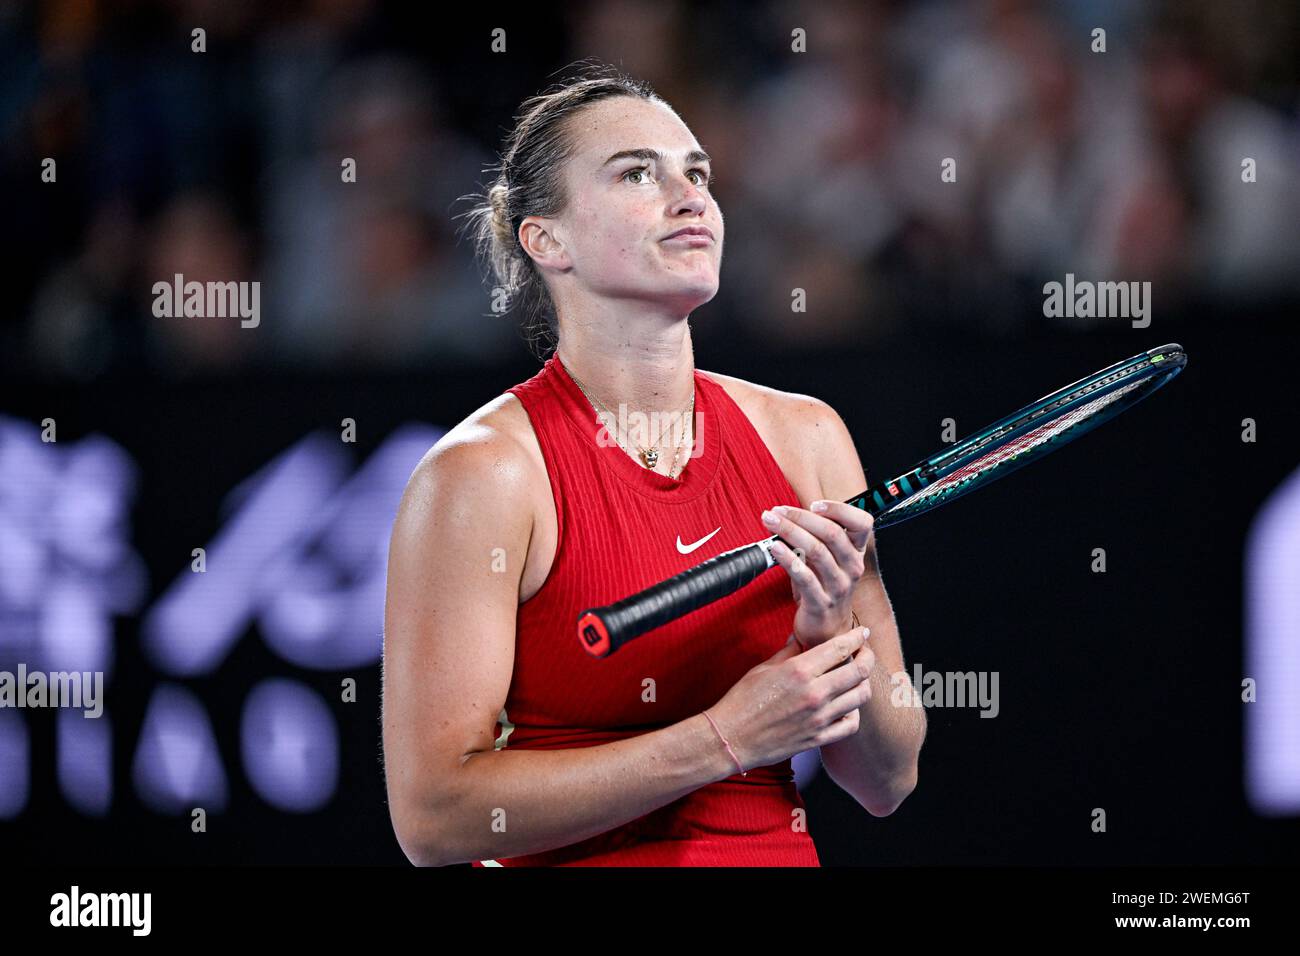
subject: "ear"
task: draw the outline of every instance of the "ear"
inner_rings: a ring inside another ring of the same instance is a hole
[[[520,244],[526,254],[541,268],[564,270],[571,267],[571,263],[563,243],[556,236],[557,229],[555,220],[537,216],[525,217],[521,223],[519,234]]]

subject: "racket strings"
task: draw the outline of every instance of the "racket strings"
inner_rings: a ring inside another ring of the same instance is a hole
[[[1004,435],[1022,426],[1027,419],[1040,418],[1050,415],[1060,408],[1070,405],[1089,393],[1103,388],[1126,376],[1140,370],[1131,366],[1119,370],[1112,374],[1090,382],[1085,386],[1061,396],[1051,403],[1036,410],[1030,415],[1008,424],[999,430],[988,433],[975,444],[963,450],[962,455],[972,454],[981,447],[998,445]]]
[[[934,506],[957,490],[987,474],[1003,464],[1008,463],[1063,436],[1076,426],[1086,421],[1145,381],[1141,379],[1086,402],[1048,421],[993,449],[919,491],[892,510],[901,512]]]

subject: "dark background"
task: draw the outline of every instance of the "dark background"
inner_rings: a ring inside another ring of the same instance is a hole
[[[1184,374],[1131,412],[1049,459],[941,512],[881,533],[879,550],[909,669],[999,671],[1001,714],[987,721],[975,709],[931,710],[918,788],[893,817],[873,819],[822,776],[804,791],[823,864],[1282,863],[1297,856],[1300,821],[1258,816],[1245,798],[1242,681],[1244,674],[1242,575],[1246,532],[1259,505],[1295,468],[1300,409],[1291,392],[1297,220],[1239,210],[1204,164],[1227,110],[1245,141],[1290,143],[1283,167],[1260,165],[1269,206],[1294,202],[1296,109],[1294,10],[1257,3],[1228,31],[1210,4],[872,4],[818,7],[616,3],[437,27],[396,6],[357,4],[14,4],[0,21],[7,291],[0,414],[31,424],[55,417],[61,444],[107,435],[138,465],[129,539],[146,564],[150,602],[219,528],[228,492],[307,433],[357,419],[356,465],[408,421],[446,428],[538,368],[508,317],[483,334],[488,298],[443,200],[470,191],[518,102],[579,56],[613,61],[657,84],[715,158],[729,234],[721,294],[692,317],[698,367],[825,399],[849,423],[869,478],[896,472],[936,450],[944,417],[964,434],[1057,387],[1152,346],[1179,341],[1191,356]],[[24,858],[66,863],[405,863],[387,818],[379,742],[379,668],[297,668],[250,632],[211,673],[183,680],[162,673],[140,644],[138,615],[116,616],[112,682],[113,796],[106,814],[84,815],[63,799],[55,772],[55,713],[28,711],[31,794],[0,834]],[[259,798],[242,775],[238,729],[245,696],[256,681],[279,674],[318,691],[337,723],[341,769],[335,796],[311,814],[283,813]],[[149,694],[163,681],[184,683],[208,709],[231,796],[204,836],[137,799],[130,770]],[[263,279],[263,326],[214,330],[152,319],[148,289],[175,266],[189,277]],[[1041,285],[1065,275],[1154,282],[1152,326],[1115,318],[1070,325],[1043,317]],[[1035,79],[1037,111],[1012,108],[983,128],[959,104],[923,93],[962,43],[992,55],[963,82],[975,105],[996,102],[995,61]],[[1069,227],[1064,196],[1095,167],[1078,159],[1101,137],[1103,155],[1121,148],[1085,118],[1133,112],[1125,162],[1085,200],[1124,206],[1110,231],[1085,216]],[[858,133],[835,147],[796,123],[807,88],[845,91]],[[336,288],[330,322],[313,324],[312,272],[293,262],[308,237],[338,246],[320,255],[355,268]],[[847,170],[847,191],[892,198],[842,213],[856,222],[878,213],[882,235],[848,242],[830,181]],[[1011,183],[1033,193],[1038,153],[1058,176],[1039,204],[997,197]],[[929,203],[941,156],[960,156],[959,198]],[[337,157],[360,153],[360,205],[341,197]],[[763,138],[774,129],[809,147],[800,167]],[[327,173],[303,205],[283,199],[316,166]],[[1108,26],[1112,53],[1089,59],[1088,29]],[[791,23],[811,30],[806,61],[787,52]],[[189,24],[210,23],[207,55],[189,53]],[[1091,115],[1078,103],[1113,81],[1108,109]],[[489,28],[510,30],[510,55],[487,54]],[[378,56],[397,56],[402,68],[355,81]],[[60,156],[58,185],[39,183],[39,157]],[[312,131],[317,112],[340,120],[339,142]],[[810,313],[789,313],[792,286],[809,288]],[[358,679],[358,703],[335,703],[343,677]],[[376,89],[352,114],[333,98]],[[11,634],[0,642],[6,668],[24,648]],[[1254,248],[1268,261],[1252,270],[1232,256]],[[1092,808],[1107,810],[1107,833],[1090,831]],[[1089,570],[1095,547],[1106,548],[1108,572]],[[1240,440],[1245,417],[1258,421],[1258,441]],[[786,262],[768,289],[753,279]],[[741,95],[752,109],[722,108]]]

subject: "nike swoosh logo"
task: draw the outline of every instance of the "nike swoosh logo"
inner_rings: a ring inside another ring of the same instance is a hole
[[[676,543],[677,550],[681,554],[689,554],[705,543],[720,531],[720,525],[715,531],[707,535],[703,538],[689,545],[683,545],[681,541],[680,535],[678,535]]]

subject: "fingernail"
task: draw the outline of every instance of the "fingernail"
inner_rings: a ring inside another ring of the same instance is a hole
[[[814,512],[825,512],[828,508],[828,503],[822,499],[812,504],[811,509]]]
[[[869,638],[871,632],[869,627],[864,626],[862,629],[864,639]]]
[[[764,524],[769,527],[776,527],[779,523],[778,517],[770,511],[766,510],[762,512],[761,519]]]

